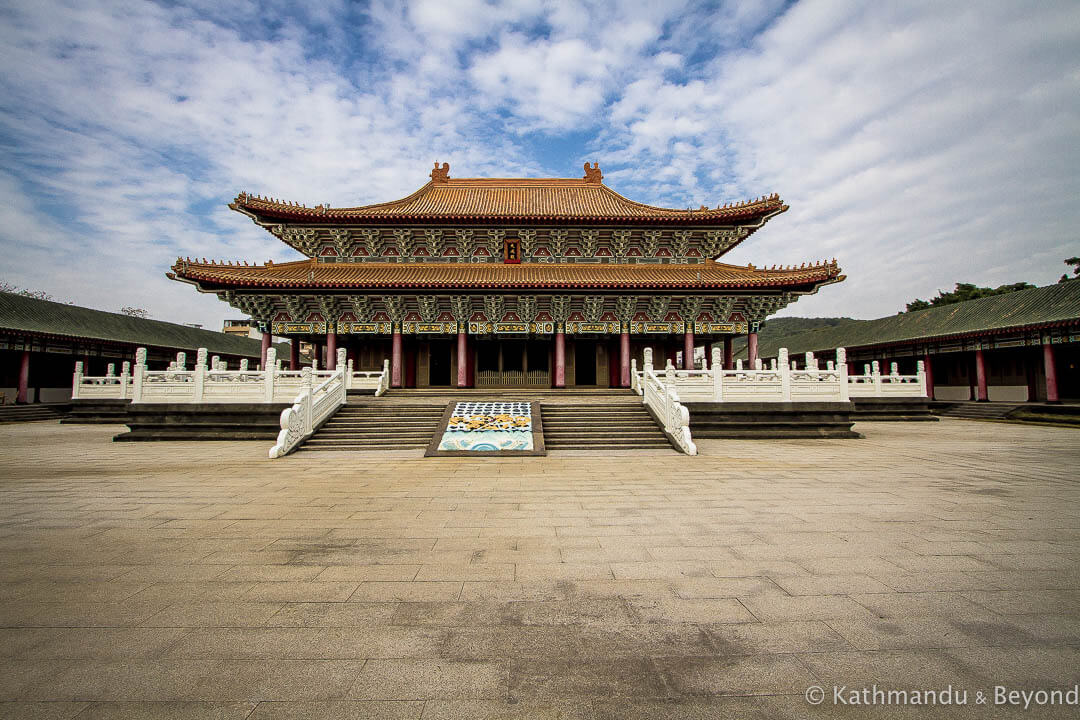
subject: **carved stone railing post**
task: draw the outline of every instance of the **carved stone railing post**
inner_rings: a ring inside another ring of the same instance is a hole
[[[741,372],[743,369],[743,364],[741,359],[737,359],[735,363],[735,370]]]
[[[210,367],[211,369],[217,371],[222,369],[220,365],[220,358],[217,354],[211,357]]]
[[[263,374],[264,375],[265,399],[266,402],[273,402],[276,376],[275,368],[276,364],[276,348],[270,347],[267,351]]]
[[[898,363],[892,362],[890,365],[890,376],[898,376]]]
[[[176,358],[176,369],[181,372],[186,371],[186,352],[178,352]]]
[[[781,386],[781,400],[784,402],[791,402],[791,363],[789,363],[789,357],[787,348],[780,348],[778,356],[778,365],[780,374]]]
[[[303,406],[302,428],[305,435],[310,434],[313,428],[311,395],[313,388],[313,380],[315,371],[311,368],[303,368],[301,375],[301,397],[306,397],[307,401]]]
[[[107,366],[106,378],[111,378],[115,376],[115,363],[109,363]]]
[[[647,372],[653,371],[653,351],[651,347],[646,347],[643,352],[643,370]]]
[[[636,392],[638,388],[637,363],[636,358],[631,358],[630,362],[631,376],[631,389]]]
[[[347,349],[340,347],[337,348],[335,356],[336,360],[335,368],[344,373],[344,389],[347,390],[351,385],[351,368],[347,367]]]
[[[138,348],[136,352],[135,361],[135,365],[133,371],[132,396],[132,402],[141,402],[145,374],[147,370],[146,364],[147,356],[147,352],[145,348]]]
[[[194,391],[193,402],[202,402],[204,398],[205,381],[207,372],[206,364],[207,360],[207,352],[206,348],[198,348],[193,378]]]
[[[917,380],[923,397],[928,397],[928,393],[926,371],[924,360],[919,360],[917,363]]]
[[[882,379],[880,373],[880,369],[879,362],[875,360],[871,364],[871,372],[873,377],[874,389],[874,397],[882,397]]]
[[[240,360],[240,370],[246,372],[249,368],[249,361],[246,357]]]
[[[711,351],[711,361],[710,366],[712,375],[713,387],[713,402],[723,402],[723,350],[714,346]]]
[[[846,357],[846,350],[843,348],[838,348],[836,352],[836,365],[838,372],[840,387],[840,401],[847,402],[850,400],[848,379],[848,367]]]
[[[354,364],[352,359],[348,359],[346,363],[346,376],[345,380],[346,384],[346,389],[352,389],[352,385],[354,368]]]
[[[80,388],[83,375],[83,362],[78,360],[75,364],[72,387],[72,399],[79,399]]]
[[[130,376],[131,364],[127,361],[123,361],[121,368],[121,380],[120,399],[127,399],[129,394],[129,386],[131,381]]]
[[[763,369],[763,362],[761,358],[760,357],[755,359],[755,370],[760,371]]]

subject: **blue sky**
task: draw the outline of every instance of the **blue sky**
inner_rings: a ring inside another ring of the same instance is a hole
[[[1026,3],[1008,1],[872,3],[825,0],[702,3],[517,1],[317,2],[73,2],[0,2],[0,237],[0,279],[96,308],[145,307],[155,318],[217,327],[233,310],[163,276],[178,255],[256,261],[294,259],[296,254],[225,205],[241,190],[302,202],[346,206],[399,198],[425,183],[433,161],[450,162],[452,177],[515,176],[577,177],[584,161],[598,161],[610,186],[635,200],[678,207],[710,205],[778,192],[792,208],[723,259],[758,266],[838,258],[849,280],[794,303],[784,314],[880,317],[956,283],[1054,282],[1080,248],[1080,5],[1073,1]]]

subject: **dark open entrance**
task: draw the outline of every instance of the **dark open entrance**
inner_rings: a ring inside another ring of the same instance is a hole
[[[575,385],[597,385],[596,367],[597,347],[596,341],[580,340],[575,343]]]
[[[431,341],[429,348],[429,356],[430,360],[429,371],[429,386],[451,386],[451,368],[453,345],[452,341]]]

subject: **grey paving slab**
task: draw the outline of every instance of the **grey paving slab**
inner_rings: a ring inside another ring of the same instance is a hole
[[[803,694],[809,685],[964,687],[1069,688],[1080,680],[1080,433],[1073,430],[946,421],[930,424],[860,423],[864,441],[699,441],[700,456],[572,453],[482,461],[401,453],[301,455],[270,462],[263,443],[112,444],[112,428],[41,423],[0,427],[0,718],[562,718],[801,718],[870,716],[851,708],[808,705]],[[985,717],[971,708],[936,708],[931,717]],[[877,707],[873,717],[921,717],[910,708]],[[1077,708],[1042,708],[1023,717],[1068,717]],[[1022,716],[1015,709],[995,708],[996,716]]]

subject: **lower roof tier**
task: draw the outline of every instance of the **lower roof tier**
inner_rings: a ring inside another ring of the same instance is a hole
[[[464,263],[444,264],[422,263],[321,263],[310,260],[276,264],[246,265],[178,259],[168,277],[195,284],[203,291],[236,290],[397,290],[438,289],[495,291],[536,289],[551,290],[664,291],[790,291],[800,293],[814,292],[819,286],[841,281],[845,278],[835,260],[797,268],[758,269],[751,265],[744,267],[707,261],[696,265],[677,264],[643,265],[619,264],[518,264]]]

